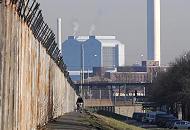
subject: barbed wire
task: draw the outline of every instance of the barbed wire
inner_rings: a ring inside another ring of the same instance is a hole
[[[55,60],[54,61],[60,69],[64,74],[64,75],[67,79],[67,80],[70,84],[75,90],[78,89],[74,86],[74,82],[71,79],[67,70],[67,67],[63,60],[60,49],[59,49],[55,39],[55,35],[52,30],[44,20],[42,13],[42,11],[40,8],[40,3],[39,3],[35,0],[10,0],[11,4],[11,5],[15,5],[18,16],[24,21],[31,30],[36,40],[37,39],[39,41],[46,50],[47,54],[50,55],[51,59]],[[1,0],[0,0],[1,3],[3,1]]]

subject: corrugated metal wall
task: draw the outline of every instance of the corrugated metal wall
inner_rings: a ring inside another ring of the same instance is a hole
[[[31,30],[28,27],[18,16],[15,10],[14,6],[4,5],[6,3],[2,2],[0,5],[0,79],[0,130],[26,130],[37,129],[37,127],[45,124],[50,118],[55,117],[62,115],[67,112],[73,111],[75,104],[76,94],[73,88],[69,83],[67,79],[64,74],[57,65],[50,57],[46,52],[46,50],[34,37]]]

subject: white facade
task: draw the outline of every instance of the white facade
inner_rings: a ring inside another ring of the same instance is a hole
[[[112,66],[114,64],[120,66],[124,66],[125,64],[125,48],[124,43],[123,45],[120,41],[116,40],[116,36],[95,36],[93,37],[101,43],[101,61],[102,59],[101,64],[101,66],[104,67],[109,67],[109,65]],[[79,36],[75,38],[77,39],[77,40],[81,42],[83,42],[89,39],[89,36]],[[114,50],[117,49],[118,47],[118,52],[119,53],[115,54],[116,51]],[[105,53],[110,53],[108,54]],[[119,60],[117,61],[114,60]],[[116,63],[117,62],[119,63]]]
[[[95,38],[101,42],[102,47],[102,55],[103,53],[102,57],[105,53],[106,56],[105,52],[103,52],[104,49],[103,48],[116,48],[118,45],[118,54],[116,54],[118,59],[118,66],[124,66],[125,64],[125,48],[124,43],[123,45],[120,41],[116,40],[116,36],[96,36]],[[104,62],[105,60],[106,62],[106,58],[102,58],[102,66],[108,66],[108,63]]]
[[[148,60],[150,60],[159,61],[159,65],[160,63],[160,0],[147,0],[147,52]]]
[[[123,44],[119,44],[118,48],[119,46],[119,53],[118,51],[119,55],[118,53],[119,57],[119,66],[125,66],[125,45]]]

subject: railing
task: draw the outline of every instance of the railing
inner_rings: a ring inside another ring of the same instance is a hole
[[[24,21],[31,30],[34,36],[43,46],[46,50],[47,52],[57,65],[64,74],[70,84],[74,87],[74,84],[69,75],[69,72],[67,71],[67,67],[63,60],[60,49],[59,50],[58,45],[55,40],[55,35],[51,29],[44,20],[42,13],[42,10],[38,7],[40,7],[40,4],[34,0],[10,0],[11,5],[14,5],[16,9],[18,16],[22,19],[20,20]],[[0,0],[1,3],[3,1],[1,0]]]

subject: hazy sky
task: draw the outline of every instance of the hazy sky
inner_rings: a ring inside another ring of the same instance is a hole
[[[147,55],[147,44],[146,46],[147,38],[147,22],[146,24],[147,18],[146,13],[147,4],[147,0],[37,0],[40,2],[43,13],[46,21],[56,34],[56,19],[61,16],[62,20],[62,41],[66,40],[68,35],[73,35],[74,31],[72,30],[78,30],[77,33],[79,35],[87,35],[91,34],[96,35],[116,35],[118,40],[126,45],[126,64],[130,65],[142,59],[141,54],[143,54],[145,60]],[[161,0],[161,64],[166,65],[180,55],[190,50],[190,0]]]

